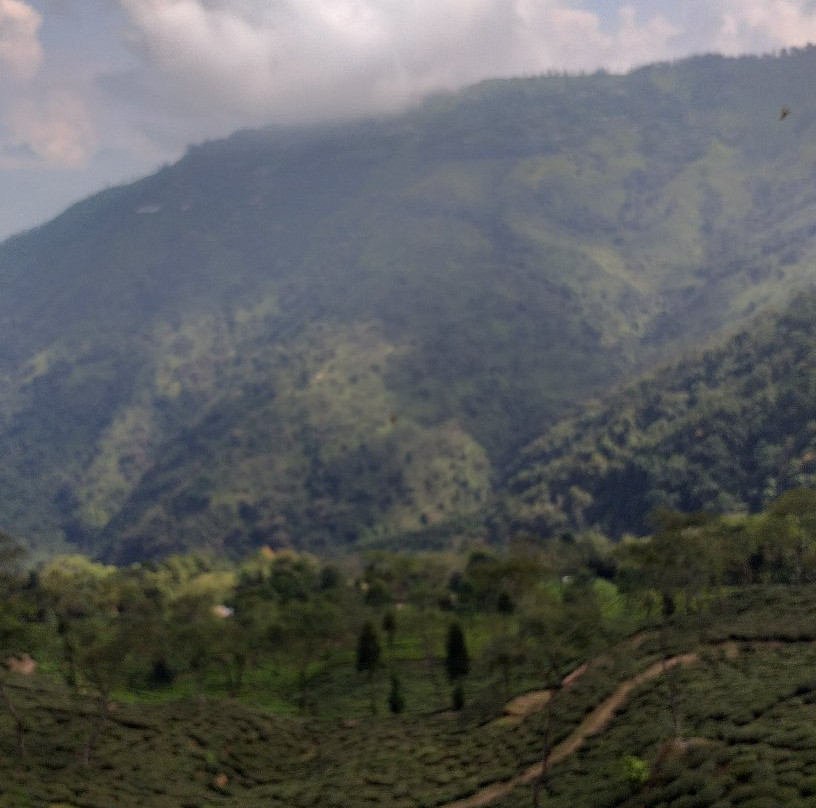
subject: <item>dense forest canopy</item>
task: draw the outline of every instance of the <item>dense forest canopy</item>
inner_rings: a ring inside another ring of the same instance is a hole
[[[649,514],[661,507],[689,511],[756,512],[787,489],[816,484],[816,420],[813,403],[816,397],[816,291],[800,292],[787,308],[758,318],[724,344],[664,368],[561,423],[523,451],[508,483],[509,493],[500,510],[510,529],[546,535],[559,531],[595,527],[615,539],[626,533],[644,534],[650,531]]]

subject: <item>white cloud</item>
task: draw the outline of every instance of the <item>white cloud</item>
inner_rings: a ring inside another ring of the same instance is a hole
[[[41,16],[29,5],[21,0],[0,0],[0,76],[22,79],[29,79],[36,75],[43,59],[43,50],[38,38],[38,33],[42,20]]]
[[[0,164],[4,167],[20,167],[44,163],[55,167],[76,169],[85,167],[97,145],[95,130],[84,102],[80,97],[68,91],[58,90],[36,98],[20,99],[13,104],[4,119],[4,146],[5,156],[0,156]]]
[[[525,72],[542,72],[547,70],[590,71],[601,68],[616,72],[622,72],[646,63],[670,58],[677,53],[677,39],[683,30],[659,12],[639,13],[634,5],[626,4],[619,7],[615,16],[606,26],[602,26],[600,14],[573,8],[563,2],[540,2],[531,1],[517,4],[525,24],[521,32],[522,52],[525,58]]]
[[[77,169],[85,167],[97,144],[95,132],[81,88],[72,85],[70,78],[47,72],[46,54],[40,39],[43,16],[31,5],[20,0],[0,0],[0,168],[9,169],[48,167]]]
[[[679,30],[659,14],[640,19],[631,6],[623,6],[615,30],[602,32],[598,14],[576,8],[562,0],[258,0],[118,0],[134,25],[140,48],[178,92],[173,102],[190,112],[197,102],[199,115],[208,110],[241,116],[247,121],[319,119],[398,109],[431,91],[455,88],[486,77],[539,73],[550,69],[591,70],[604,66],[620,70],[660,57]]]
[[[807,0],[721,0],[721,23],[719,31],[712,38],[712,49],[728,54],[737,54],[805,45],[816,40],[816,16],[812,3]]]

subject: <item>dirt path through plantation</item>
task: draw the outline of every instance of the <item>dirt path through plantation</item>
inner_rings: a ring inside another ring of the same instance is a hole
[[[575,752],[587,737],[598,732],[606,726],[634,689],[644,683],[679,665],[691,665],[699,660],[697,653],[687,653],[656,662],[637,675],[621,683],[613,694],[592,711],[564,741],[553,749],[550,758],[550,763],[555,763]],[[529,769],[522,777],[528,782],[536,777],[540,771],[540,763]]]
[[[505,706],[504,715],[491,722],[498,725],[518,725],[528,716],[543,709],[551,699],[553,692],[553,688],[526,692],[510,700]],[[589,663],[584,663],[565,676],[561,683],[562,689],[567,689],[585,674],[591,664],[597,664],[605,660],[606,656],[602,656]],[[628,639],[627,644],[633,648],[637,648],[647,639],[653,636],[653,632],[641,632]]]
[[[550,765],[559,762],[575,752],[587,737],[598,732],[606,726],[635,688],[675,667],[695,664],[699,658],[696,653],[687,653],[656,662],[637,675],[621,683],[613,693],[582,720],[564,741],[554,747],[549,759]],[[518,786],[533,782],[541,774],[541,762],[529,767],[521,774],[509,780],[489,785],[467,798],[446,804],[443,808],[482,808],[505,796]]]
[[[520,723],[528,716],[543,709],[552,698],[553,688],[524,693],[505,704],[504,715],[493,722],[502,725],[516,725]],[[568,690],[588,669],[588,663],[584,663],[570,673],[562,680],[561,687]]]

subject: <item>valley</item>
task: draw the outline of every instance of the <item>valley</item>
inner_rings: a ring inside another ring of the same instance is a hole
[[[812,806],[814,799],[816,664],[816,184],[816,47],[764,57],[698,57],[617,74],[553,75],[492,81],[432,98],[405,113],[349,123],[247,131],[190,147],[184,158],[150,176],[79,201],[55,220],[0,243],[0,804],[15,808],[212,808],[567,806],[651,808]]]

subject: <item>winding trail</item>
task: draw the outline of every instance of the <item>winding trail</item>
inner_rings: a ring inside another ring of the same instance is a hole
[[[518,725],[529,715],[544,709],[552,697],[554,688],[526,692],[510,700],[504,707],[504,714],[490,722],[496,725]],[[607,659],[605,654],[591,661],[584,663],[565,676],[561,683],[561,689],[565,690],[569,688],[585,674],[591,665],[595,665]],[[653,632],[641,632],[627,639],[626,645],[634,649],[639,647],[643,641],[653,636]]]
[[[557,763],[575,752],[582,744],[587,737],[598,732],[608,724],[635,688],[675,667],[691,665],[699,660],[697,653],[686,653],[655,662],[640,673],[622,682],[613,693],[586,716],[564,741],[554,747],[549,757],[549,765]],[[541,773],[542,764],[539,762],[528,767],[525,771],[513,778],[486,786],[469,797],[441,806],[441,808],[482,808],[507,795],[516,787],[533,782]],[[567,679],[571,685],[587,668],[582,666],[565,679],[563,684],[567,686]],[[546,704],[548,699],[543,695],[552,691],[540,691],[537,704]]]
[[[553,688],[540,690],[524,693],[514,698],[504,706],[504,715],[496,719],[491,723],[499,725],[518,725],[528,716],[543,709],[550,702],[554,691]],[[589,663],[584,663],[564,677],[561,683],[561,688],[565,690],[571,687],[589,668]]]

